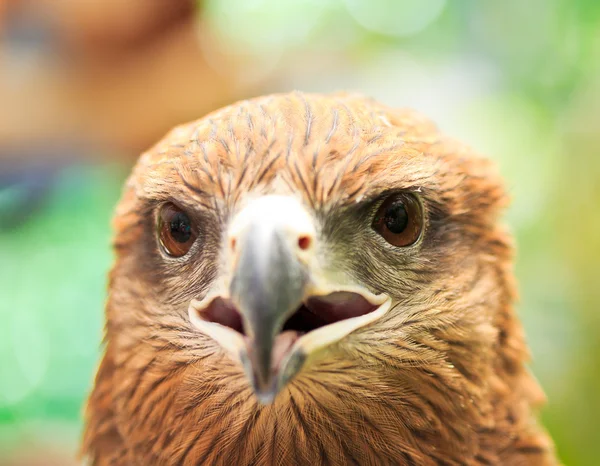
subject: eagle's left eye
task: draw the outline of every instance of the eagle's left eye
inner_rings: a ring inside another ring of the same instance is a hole
[[[402,193],[389,196],[380,206],[373,220],[372,227],[377,232],[389,243],[395,246],[404,247],[414,244],[420,237],[423,226],[423,215],[421,205],[417,198],[413,195],[409,193]]]
[[[157,229],[160,243],[166,252],[173,257],[180,257],[184,255],[189,251],[197,236],[197,231],[189,216],[181,209],[171,203],[162,206],[159,213]]]

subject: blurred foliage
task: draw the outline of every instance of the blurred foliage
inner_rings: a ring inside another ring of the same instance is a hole
[[[563,463],[570,465],[597,465],[600,457],[597,427],[600,414],[600,289],[598,285],[600,254],[600,131],[600,2],[593,0],[508,0],[501,2],[473,0],[251,0],[204,0],[203,20],[220,35],[222,53],[256,64],[251,79],[275,75],[273,88],[327,91],[345,88],[361,90],[389,103],[414,106],[433,116],[447,132],[467,141],[498,161],[514,201],[506,219],[515,233],[518,247],[517,273],[521,291],[520,310],[532,349],[534,370],[550,398],[542,417],[556,442]],[[0,214],[0,319],[0,425],[19,426],[36,421],[76,421],[98,357],[106,272],[110,266],[109,218],[127,168],[122,166],[74,167],[61,171],[42,209],[23,223],[9,229],[11,218]],[[3,198],[13,200],[16,192],[6,189]],[[0,430],[0,444],[10,438]],[[213,57],[212,65],[218,68],[220,57]]]
[[[79,419],[83,401],[89,389],[100,346],[102,321],[101,310],[105,295],[106,272],[110,266],[109,217],[118,197],[125,173],[123,167],[78,168],[65,169],[56,177],[54,187],[44,201],[44,207],[25,223],[11,229],[10,220],[4,218],[4,231],[0,232],[0,294],[2,301],[0,308],[0,423],[13,428],[0,430],[0,447],[12,443],[21,426],[46,420],[54,422],[75,421]],[[14,220],[19,221],[19,215],[13,214]]]

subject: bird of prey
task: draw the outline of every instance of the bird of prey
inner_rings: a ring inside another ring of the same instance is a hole
[[[536,410],[545,397],[526,365],[529,357],[521,325],[513,307],[516,299],[511,238],[497,220],[508,199],[493,165],[464,145],[441,134],[429,120],[412,111],[393,109],[359,95],[290,93],[240,102],[172,130],[162,141],[142,155],[126,184],[114,221],[116,262],[110,275],[103,356],[86,409],[82,452],[91,465],[557,465],[552,442],[536,420]]]

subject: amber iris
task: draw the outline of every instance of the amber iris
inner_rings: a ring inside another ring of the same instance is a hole
[[[189,251],[197,236],[197,231],[189,216],[182,209],[171,203],[162,206],[159,213],[157,229],[160,243],[166,252],[173,257],[180,257],[184,255]]]
[[[405,193],[391,195],[382,203],[374,217],[372,225],[373,229],[377,232],[389,243],[395,246],[404,247],[414,244],[420,237],[423,226],[423,215],[421,205],[418,200],[414,195]]]

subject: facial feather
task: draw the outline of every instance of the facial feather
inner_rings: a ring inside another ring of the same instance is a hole
[[[507,200],[494,166],[463,145],[442,135],[430,121],[409,110],[395,110],[359,96],[343,94],[327,96],[293,93],[241,102],[174,130],[141,157],[127,184],[114,221],[117,261],[111,273],[107,311],[106,350],[87,409],[83,451],[94,464],[461,464],[555,464],[550,441],[535,423],[533,410],[544,397],[525,367],[528,355],[521,327],[512,307],[515,299],[511,240],[497,219]],[[269,406],[258,404],[241,369],[212,339],[191,328],[187,311],[189,300],[203,296],[227,267],[224,238],[230,221],[248,202],[270,193],[298,198],[317,220],[320,265],[327,275],[358,282],[371,291],[391,296],[394,308],[375,323],[361,328],[316,354]],[[425,220],[424,235],[414,246],[400,250],[389,245],[370,228],[375,208],[392,192],[413,192],[421,199]],[[187,257],[165,260],[156,242],[157,206],[172,201],[189,210],[200,227],[199,239]]]

